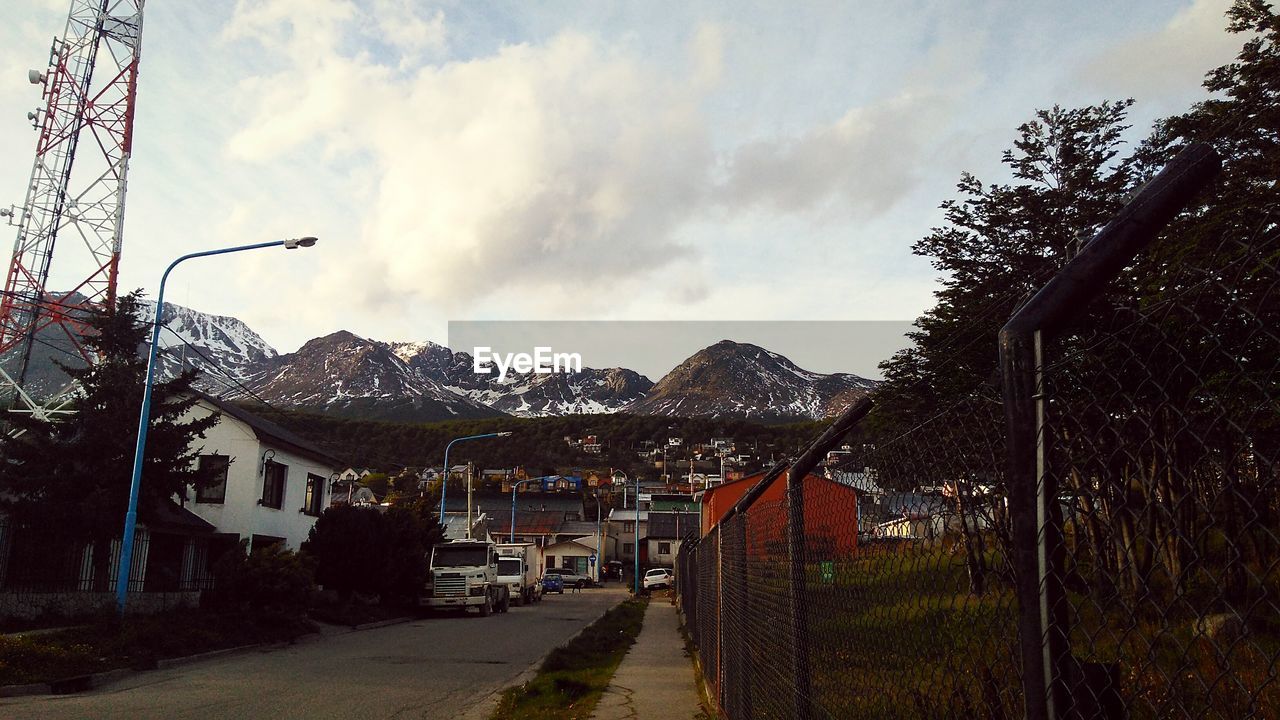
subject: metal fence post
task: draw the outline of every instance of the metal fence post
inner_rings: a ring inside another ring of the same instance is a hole
[[[1008,321],[999,334],[1000,362],[1008,436],[1007,455],[1007,484],[1013,527],[1015,582],[1019,604],[1019,627],[1027,718],[1053,720],[1071,714],[1070,686],[1080,676],[1070,649],[1070,619],[1063,588],[1063,550],[1061,540],[1061,512],[1054,474],[1047,472],[1043,338],[1060,330],[1102,291],[1219,170],[1219,158],[1209,145],[1190,144],[1135,195],[1100,232]]]
[[[804,507],[803,474],[797,476],[793,467],[787,471],[786,497],[787,501],[787,552],[790,574],[789,580],[792,640],[793,694],[793,717],[797,720],[809,720],[811,713],[810,679],[806,587],[806,572],[804,538]]]

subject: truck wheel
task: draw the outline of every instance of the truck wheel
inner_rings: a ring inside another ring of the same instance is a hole
[[[480,617],[489,617],[493,611],[493,603],[491,595],[486,595],[484,604],[480,608]]]

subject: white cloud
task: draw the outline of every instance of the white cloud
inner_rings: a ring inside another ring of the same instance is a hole
[[[816,128],[798,137],[755,141],[740,148],[731,156],[724,196],[728,204],[746,206],[760,205],[777,212],[792,213],[837,203],[848,213],[865,216],[885,211],[911,189],[930,131],[935,125],[944,100],[940,95],[918,96],[906,94],[884,103],[852,109],[832,125]]]
[[[605,292],[635,276],[658,276],[679,262],[680,282],[664,284],[663,294],[680,304],[705,298],[708,291],[694,279],[699,251],[681,237],[686,224],[712,212],[759,207],[797,214],[839,203],[856,213],[879,213],[908,191],[922,144],[913,139],[936,120],[938,97],[906,94],[883,103],[854,109],[835,122],[797,137],[756,141],[723,160],[712,151],[711,128],[701,104],[720,76],[725,35],[714,25],[701,25],[688,44],[689,67],[664,69],[584,35],[564,30],[543,43],[511,45],[481,59],[424,66],[414,75],[393,72],[366,54],[343,54],[340,24],[352,20],[337,2],[301,27],[281,32],[291,13],[270,8],[233,20],[231,36],[288,37],[289,67],[241,82],[240,95],[254,109],[228,147],[235,157],[265,163],[316,151],[367,158],[375,168],[371,204],[364,208],[359,259],[331,270],[335,287],[340,272],[380,278],[383,292],[403,299],[415,297],[457,313],[478,297],[500,291],[520,293],[525,311],[564,312],[582,305],[582,295]],[[364,299],[370,305],[383,301],[374,293]],[[312,56],[294,49],[305,42]]]
[[[406,67],[423,54],[444,52],[446,46],[445,17],[443,11],[438,9],[427,18],[416,13],[416,4],[409,0],[376,0],[373,10],[380,31],[384,39],[405,55],[400,62],[401,68]]]
[[[1225,14],[1232,0],[1196,0],[1177,13],[1160,29],[1121,39],[1081,66],[1077,73],[1079,80],[1112,96],[1132,96],[1143,102],[1184,95],[1186,91],[1208,71],[1231,60],[1239,49],[1241,37],[1225,32]]]

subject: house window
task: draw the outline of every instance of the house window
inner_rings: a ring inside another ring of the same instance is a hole
[[[307,476],[306,495],[305,493],[303,512],[310,515],[317,516],[320,514],[323,502],[325,482],[325,478],[314,474],[309,473]]]
[[[213,483],[206,487],[197,489],[196,496],[196,503],[222,504],[225,499],[226,484],[230,460],[230,456],[213,454],[211,455],[201,455],[198,460],[200,471],[209,473]]]
[[[264,506],[276,509],[282,509],[285,494],[287,475],[287,465],[268,460],[264,465],[264,477],[263,492],[260,504]]]
[[[671,552],[671,542],[658,542],[658,554],[663,555],[669,555]]]
[[[633,543],[623,543],[623,555],[631,555],[633,552]]]
[[[632,533],[635,531],[635,521],[623,521],[623,532]]]
[[[251,551],[265,550],[276,545],[281,545],[285,543],[285,539],[281,537],[255,534],[251,537]]]

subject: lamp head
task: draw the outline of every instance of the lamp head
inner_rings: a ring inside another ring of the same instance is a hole
[[[301,247],[310,247],[315,245],[317,241],[317,237],[307,236],[308,237],[294,238],[284,240],[284,247],[287,249],[293,249]]]
[[[510,437],[514,433],[511,431],[504,431],[496,433],[496,437]]]

